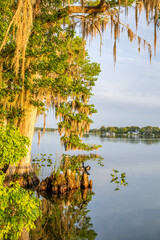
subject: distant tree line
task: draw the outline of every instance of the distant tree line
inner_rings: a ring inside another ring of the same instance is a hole
[[[110,127],[101,126],[101,128],[99,129],[92,129],[88,132],[96,134],[102,134],[108,132],[114,133],[117,134],[138,134],[149,135],[156,134],[154,135],[160,134],[160,128],[158,127],[146,126],[141,128],[137,126],[132,126],[120,127],[116,127],[108,126]]]
[[[53,132],[58,130],[59,129],[51,128],[45,128],[45,131],[48,132]],[[34,130],[36,131],[40,131],[38,130],[43,131],[43,128],[41,127],[35,127]]]
[[[146,126],[141,128],[137,126],[128,126],[124,127],[108,126],[110,127],[101,126],[100,129],[96,128],[95,129],[91,129],[90,128],[89,133],[96,134],[103,134],[107,132],[114,133],[118,135],[119,134],[136,134],[153,135],[151,134],[159,135],[160,133],[160,128],[158,127]],[[53,132],[58,130],[59,129],[51,128],[45,128],[45,131],[48,132]],[[35,127],[35,131],[43,131],[43,128],[41,127]]]

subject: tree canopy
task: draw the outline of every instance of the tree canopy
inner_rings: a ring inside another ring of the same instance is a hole
[[[52,1],[38,1],[34,4],[30,1],[25,1],[24,5],[21,1],[10,3],[10,9],[4,8],[6,11],[2,13],[1,24],[5,17],[6,23],[5,28],[2,28],[3,37],[1,40],[1,80],[2,78],[0,95],[1,111],[1,117],[3,121],[11,122],[20,129],[27,110],[31,105],[40,112],[44,112],[50,105],[54,107],[56,111],[56,115],[63,119],[58,127],[60,134],[65,133],[62,140],[66,145],[66,149],[70,149],[71,145],[78,148],[85,148],[84,144],[82,145],[78,135],[82,136],[84,131],[88,131],[92,121],[87,117],[93,113],[96,112],[93,105],[87,104],[91,94],[91,90],[95,83],[96,77],[100,71],[99,65],[95,63],[91,63],[85,51],[83,40],[78,37],[74,37],[74,32],[67,27],[62,29],[61,21],[57,21],[55,10],[60,3]],[[25,131],[20,130],[25,136]],[[70,102],[68,99],[70,96]],[[30,21],[27,20],[29,17]]]
[[[22,134],[26,135],[22,122],[24,121],[28,109],[32,106],[36,111],[45,113],[45,111],[49,106],[53,106],[60,121],[58,128],[60,134],[63,134],[62,141],[67,149],[76,148],[90,150],[93,149],[81,143],[79,136],[88,131],[92,121],[88,116],[95,112],[94,106],[88,103],[91,93],[93,87],[100,71],[99,65],[95,63],[91,63],[85,49],[85,42],[84,38],[89,34],[93,36],[98,33],[101,40],[101,31],[103,31],[109,22],[114,34],[114,44],[113,48],[114,62],[116,62],[116,47],[117,41],[120,36],[120,32],[126,29],[128,33],[128,37],[131,42],[136,38],[138,42],[138,50],[140,51],[141,44],[147,47],[151,58],[152,54],[151,45],[145,40],[132,31],[127,23],[123,23],[120,19],[121,9],[127,12],[128,6],[131,5],[135,8],[136,27],[138,27],[138,16],[144,6],[146,13],[146,18],[148,22],[154,18],[155,27],[158,25],[159,4],[155,1],[143,1],[139,2],[135,1],[107,1],[101,0],[100,2],[94,1],[85,2],[71,1],[71,2],[48,0],[21,0],[17,1],[5,0],[0,5],[0,29],[1,33],[0,40],[0,77],[1,81],[0,98],[0,103],[1,121],[5,124],[12,121],[15,126],[19,127]],[[74,32],[78,23],[81,24],[83,39],[76,36]],[[156,31],[155,33],[155,49],[156,47]]]

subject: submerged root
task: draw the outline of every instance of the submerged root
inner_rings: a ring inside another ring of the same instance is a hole
[[[30,170],[27,168],[23,169],[23,173],[19,173],[21,172],[20,169],[16,168],[15,172],[14,173],[10,175],[11,174],[6,174],[6,177],[4,183],[6,186],[10,186],[11,184],[11,182],[16,182],[18,181],[21,187],[29,189],[29,188],[33,188],[33,187],[38,185],[40,181],[39,180],[37,176],[31,167]],[[24,171],[25,170],[27,171]]]
[[[68,168],[66,174],[59,174],[55,173],[49,177],[48,177],[40,183],[39,184],[37,188],[37,192],[44,192],[52,194],[60,194],[58,195],[64,194],[69,191],[77,189],[92,189],[92,180],[89,180],[88,178],[88,174],[85,172],[82,173],[82,175],[77,175],[69,169]]]

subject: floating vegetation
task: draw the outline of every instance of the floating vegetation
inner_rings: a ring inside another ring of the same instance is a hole
[[[117,185],[115,189],[115,191],[120,190],[120,187],[123,186],[127,186],[128,184],[125,180],[126,174],[124,173],[119,173],[119,171],[114,169],[113,168],[113,173],[110,174],[112,178],[112,180],[110,182],[112,183],[113,182]]]
[[[97,161],[98,164],[103,167],[104,166],[103,162],[103,158],[99,155],[98,154],[94,154],[90,153],[91,154],[81,154],[76,156],[76,155],[71,156],[66,154],[63,154],[62,157],[61,165],[60,167],[62,171],[63,169],[63,171],[69,168],[70,169],[73,171],[75,171],[80,168],[83,164],[85,162],[88,160],[95,161]]]
[[[41,154],[37,154],[37,157],[32,159],[32,165],[35,166],[35,163],[37,167],[51,167],[52,165],[52,160],[51,158],[52,154],[45,154],[39,153]]]
[[[83,165],[81,164],[88,160],[97,161],[98,164],[102,167],[104,166],[103,159],[100,155],[91,153],[89,154],[84,154],[74,155],[72,156],[67,154],[63,154],[58,157],[57,155],[55,159],[52,158],[53,154],[43,154],[41,153],[36,155],[38,156],[32,159],[32,163],[33,167],[35,166],[39,168],[44,167],[53,167],[53,172],[58,172],[63,171],[69,168],[70,169],[73,171],[75,171],[80,167]]]

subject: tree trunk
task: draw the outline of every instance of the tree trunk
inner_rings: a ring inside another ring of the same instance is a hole
[[[18,167],[18,173],[22,174],[27,172],[28,174],[32,170],[31,163],[31,154],[32,142],[34,133],[34,129],[36,120],[37,111],[37,107],[36,107],[31,104],[29,104],[25,110],[26,115],[25,116],[23,120],[24,121],[21,121],[18,127],[19,127],[20,131],[21,134],[28,137],[30,140],[30,144],[28,148],[27,156],[25,157],[19,162]]]
[[[12,178],[15,174],[20,177],[24,176],[25,174],[25,180],[27,181],[25,185],[32,185],[36,182],[38,182],[38,179],[35,174],[32,168],[31,163],[31,154],[32,142],[34,131],[35,124],[37,112],[37,107],[33,106],[30,102],[30,100],[25,100],[23,106],[24,111],[25,115],[16,125],[20,130],[20,133],[25,136],[27,136],[30,140],[30,144],[28,148],[27,156],[22,159],[18,164],[10,165],[9,166],[6,172],[6,181],[11,180]],[[20,183],[23,187],[23,181],[21,177],[21,180],[22,184]],[[27,177],[28,175],[28,179]]]

